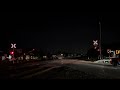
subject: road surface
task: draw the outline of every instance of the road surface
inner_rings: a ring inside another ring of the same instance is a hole
[[[1,77],[0,79],[120,79],[120,66],[114,67],[111,65],[99,64],[88,61],[67,59],[62,59],[64,60],[53,60],[37,62],[28,64],[25,64],[20,66],[16,66],[8,67],[9,69],[2,71],[1,69]]]

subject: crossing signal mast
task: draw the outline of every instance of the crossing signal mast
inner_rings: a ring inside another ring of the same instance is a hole
[[[10,54],[13,56],[12,60],[13,58],[13,63],[14,65],[15,56],[14,58],[14,49],[16,48],[16,44],[12,44],[11,42],[11,47],[13,50],[12,52],[11,50]]]

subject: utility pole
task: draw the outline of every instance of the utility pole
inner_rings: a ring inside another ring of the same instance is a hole
[[[14,58],[15,55],[14,54],[14,46],[13,49],[13,65],[14,63],[15,56]]]
[[[101,41],[102,37],[101,26],[101,22],[99,21],[100,33],[100,39],[99,43],[100,53],[100,61],[102,58],[102,54]]]

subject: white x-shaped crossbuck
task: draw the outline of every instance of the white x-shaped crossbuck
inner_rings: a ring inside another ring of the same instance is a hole
[[[16,44],[11,44],[11,48],[16,48]]]
[[[93,45],[96,46],[98,45],[98,40],[94,41],[93,39]]]

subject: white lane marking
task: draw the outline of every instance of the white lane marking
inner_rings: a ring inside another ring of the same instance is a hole
[[[32,77],[33,76],[35,76],[46,72],[55,68],[61,67],[59,66],[55,66],[57,67],[52,67],[47,69],[40,72],[40,71],[33,74],[22,77],[21,79],[28,79]]]

